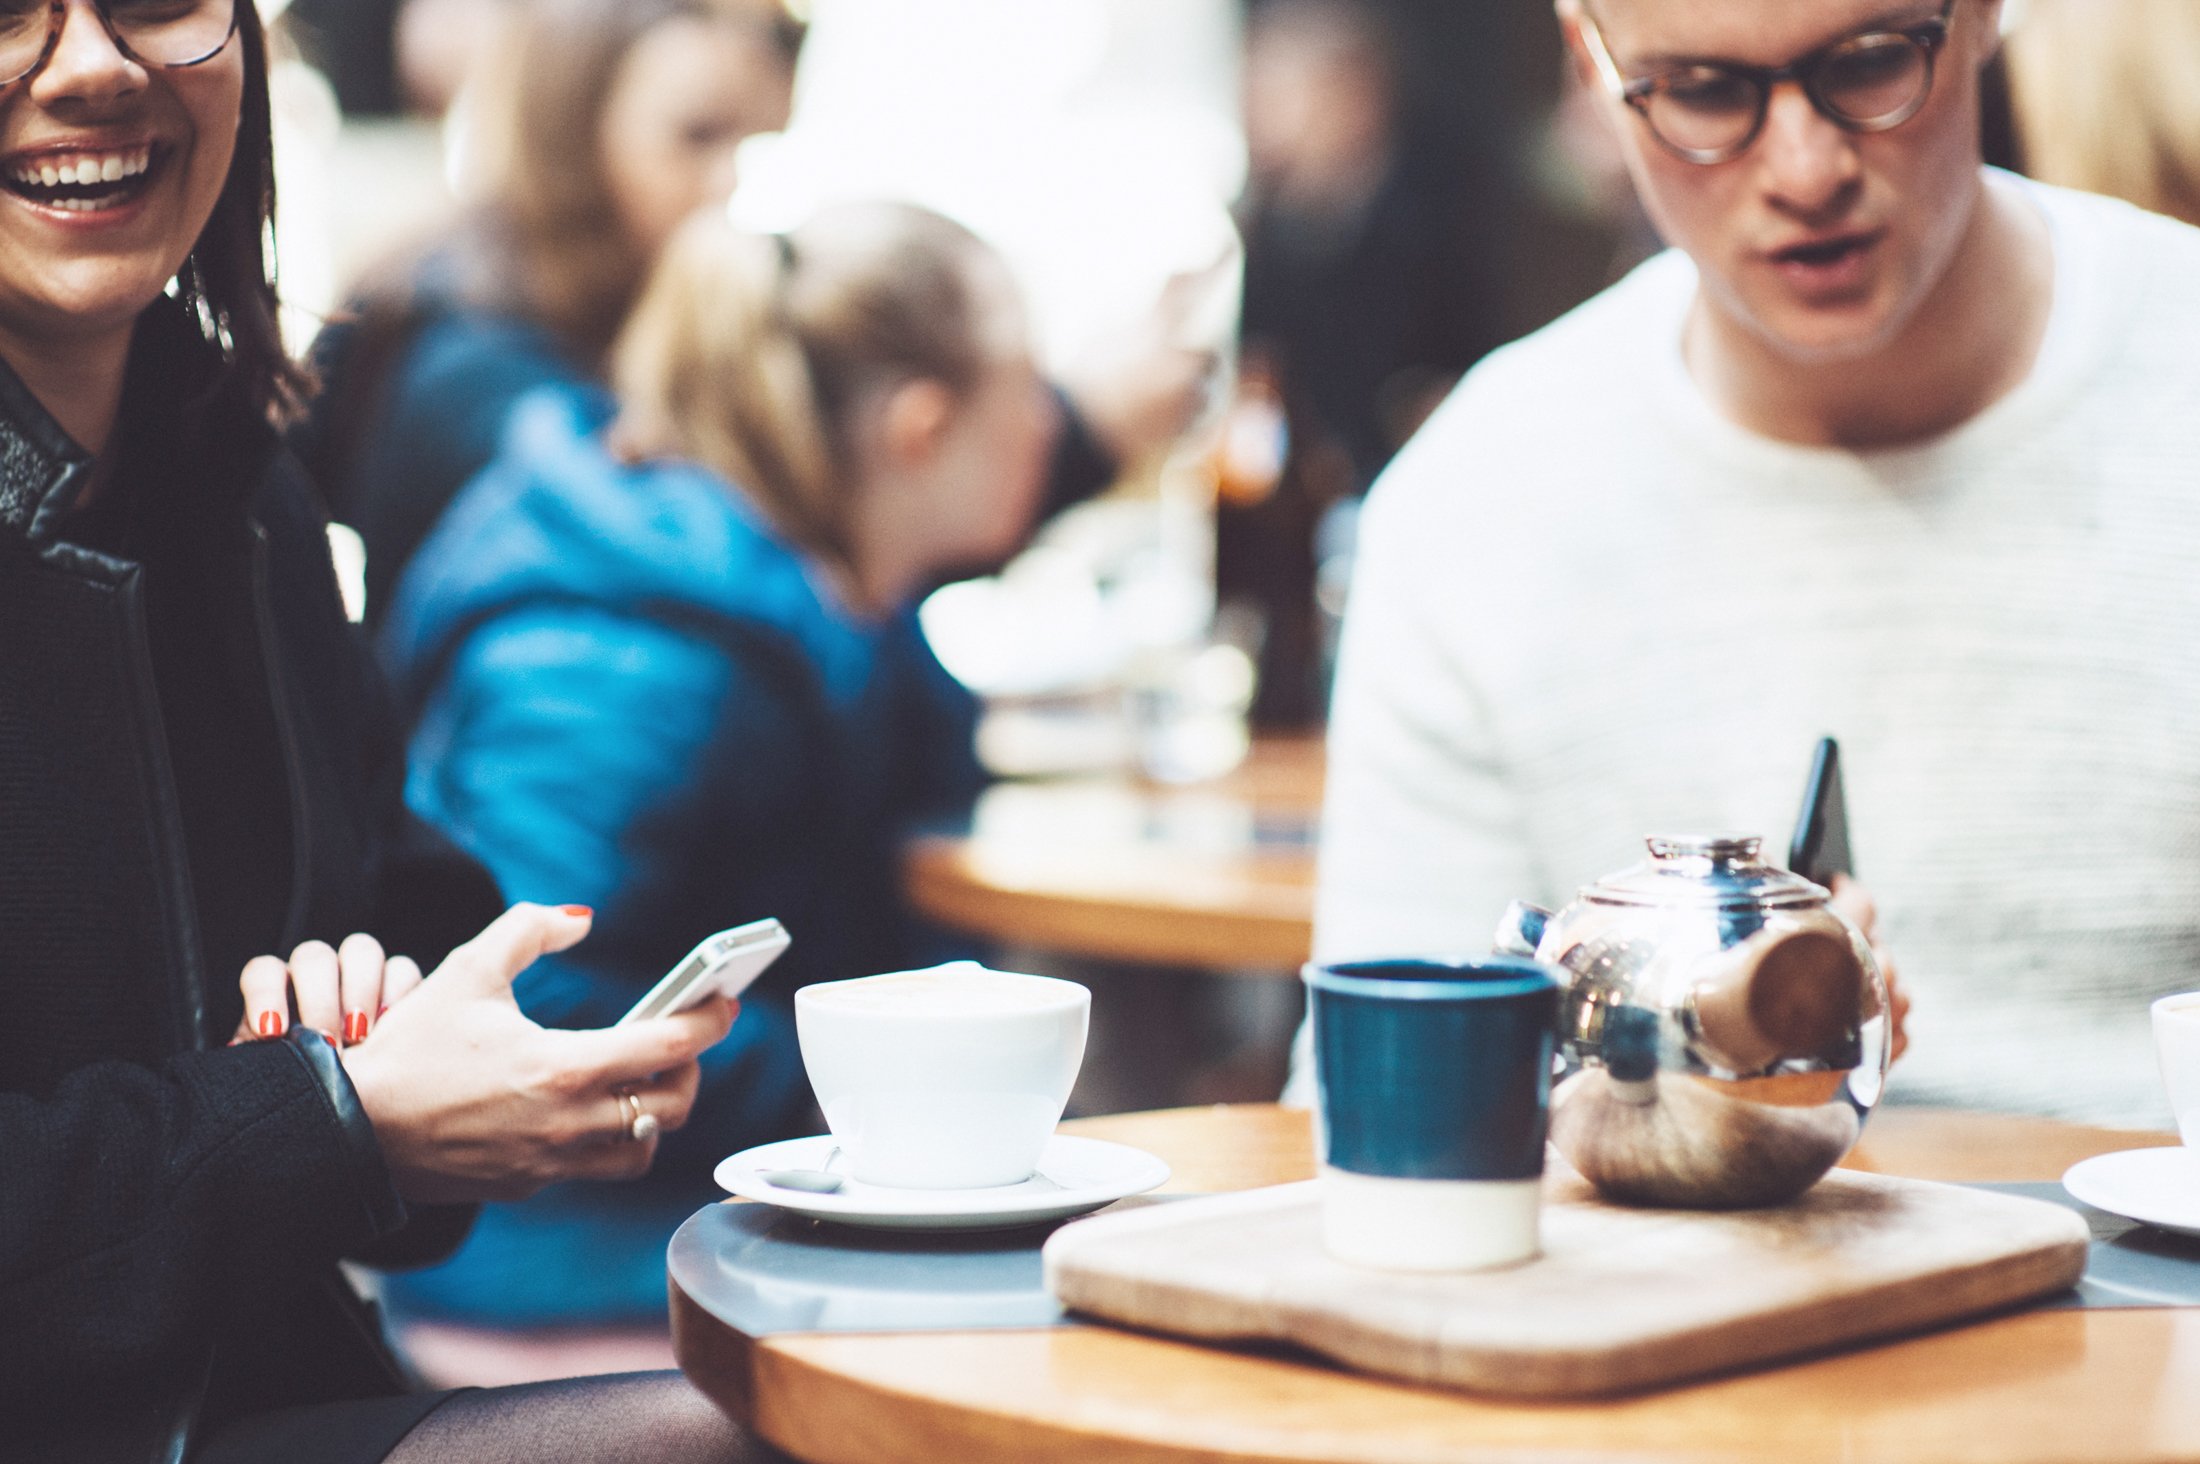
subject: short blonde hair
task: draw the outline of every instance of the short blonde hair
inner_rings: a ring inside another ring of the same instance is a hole
[[[2121,197],[2148,209],[2200,224],[2200,0],[2030,0],[2008,41],[2011,88],[2026,171],[2043,181]]]
[[[611,377],[622,406],[619,438],[630,451],[691,459],[729,479],[797,546],[845,565],[850,559],[853,418],[878,387],[909,379],[935,379],[959,394],[974,386],[986,366],[988,328],[973,272],[997,256],[973,234],[941,215],[909,204],[867,203],[827,208],[790,236],[745,233],[712,209],[687,222],[669,246],[611,351]]]

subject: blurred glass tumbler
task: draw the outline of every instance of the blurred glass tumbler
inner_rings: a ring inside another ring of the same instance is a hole
[[[1530,1259],[1540,1250],[1539,1213],[1558,984],[1546,968],[1525,958],[1493,957],[1471,962],[1400,960],[1308,965],[1302,974],[1309,991],[1315,1058],[1323,1238],[1329,1253],[1348,1264],[1395,1271],[1456,1271],[1495,1267]]]
[[[2181,1137],[2187,1150],[2200,1160],[2200,991],[2159,998],[2150,1008],[2159,1064]]]

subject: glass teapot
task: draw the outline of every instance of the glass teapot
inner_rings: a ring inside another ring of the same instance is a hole
[[[1887,985],[1865,940],[1832,906],[1827,889],[1761,862],[1759,837],[1651,836],[1649,861],[1590,885],[1556,914],[1515,901],[1497,933],[1500,952],[1533,956],[1556,970],[1564,984],[1558,1037],[1563,1068],[1551,1098],[1551,1141],[1568,1162],[1610,1199],[1648,1205],[1732,1208],[1780,1204],[1804,1192],[1849,1152],[1883,1089],[1891,1039]]]

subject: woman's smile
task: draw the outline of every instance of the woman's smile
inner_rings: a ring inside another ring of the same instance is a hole
[[[131,213],[155,186],[173,150],[150,140],[99,142],[66,141],[15,151],[0,160],[0,186],[37,212],[61,216],[55,221],[71,225],[116,223]]]
[[[240,125],[246,64],[234,39],[198,65],[147,64],[121,49],[96,8],[84,0],[68,0],[46,58],[24,78],[0,90],[0,342],[51,333],[101,336],[109,352],[126,343],[131,322],[174,278],[198,240],[226,183]]]

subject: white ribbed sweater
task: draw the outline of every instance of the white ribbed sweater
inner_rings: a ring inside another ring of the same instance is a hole
[[[1640,859],[1643,833],[1727,828],[1761,832],[1783,854],[1816,736],[1842,740],[1856,861],[1915,1000],[1912,1055],[1896,1070],[1890,1096],[2167,1126],[2145,1013],[2151,996],[2200,987],[2200,232],[2095,197],[2035,188],[2055,240],[2055,305],[2038,365],[2016,391],[1948,436],[1920,448],[1862,454],[1782,445],[1739,429],[1708,406],[1681,364],[1681,325],[1697,283],[1689,260],[1673,252],[1474,371],[1376,487],[1366,512],[1333,714],[1316,942],[1324,957],[1484,949],[1508,896],[1563,901],[1582,882]]]

